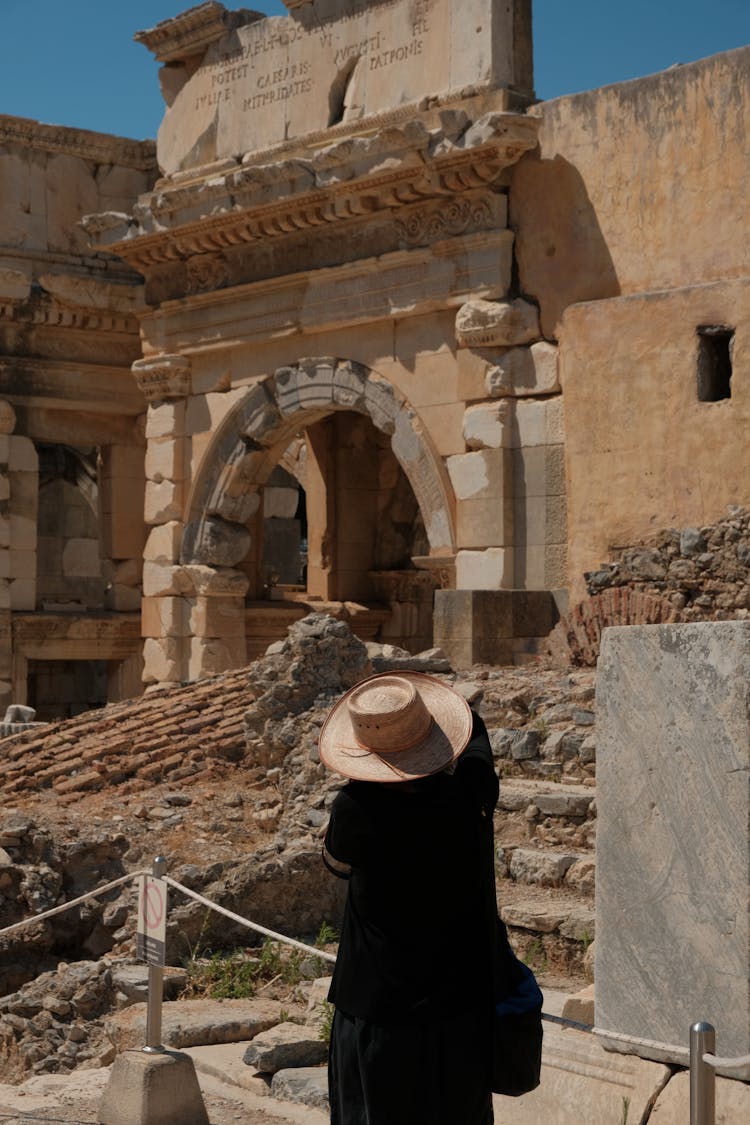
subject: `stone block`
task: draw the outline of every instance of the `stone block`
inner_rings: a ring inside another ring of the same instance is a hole
[[[188,616],[188,632],[193,635],[206,638],[245,637],[245,604],[243,598],[200,597],[186,600]]]
[[[146,535],[146,529],[143,516],[142,495],[139,488],[131,497],[126,507],[117,507],[114,513],[107,514],[102,523],[102,552],[105,556],[116,559],[136,558],[141,556]]]
[[[33,442],[28,438],[21,435],[12,434],[7,437],[8,445],[8,454],[7,463],[11,472],[23,472],[38,473],[38,455]]]
[[[183,440],[170,437],[149,439],[145,456],[145,475],[147,480],[156,482],[169,481],[183,481],[186,475],[185,454],[185,444]]]
[[[4,467],[8,465],[10,454],[10,436],[7,434],[0,433],[0,466]]]
[[[149,533],[144,550],[144,560],[156,562],[177,562],[179,558],[183,524],[178,521],[169,521],[163,524],[154,526]]]
[[[35,518],[12,514],[12,504],[9,522],[10,543],[13,550],[34,550],[37,545],[37,522]]]
[[[169,637],[153,638],[147,637],[144,642],[143,652],[144,664],[142,678],[144,683],[182,682],[186,679],[185,670],[184,649],[187,642],[183,638]]]
[[[141,607],[142,596],[140,589],[115,583],[105,592],[105,605],[107,609],[122,612],[138,612]]]
[[[460,550],[456,556],[456,587],[461,590],[497,590],[511,587],[513,583],[512,573],[513,553],[512,548],[491,547],[483,551],[475,550]]]
[[[460,501],[470,499],[490,497],[504,498],[512,496],[512,458],[510,449],[486,449],[450,457],[446,459],[446,466],[456,497]]]
[[[188,660],[188,679],[191,681],[215,675],[232,669],[244,667],[247,663],[247,652],[244,634],[240,637],[215,638],[191,637]]]
[[[131,1125],[135,1122],[158,1122],[162,1125],[209,1125],[209,1120],[192,1060],[187,1054],[166,1050],[158,1053],[146,1053],[142,1051],[129,1051],[116,1057],[98,1112],[97,1120],[104,1125]]]
[[[546,637],[559,617],[552,595],[547,591],[459,589],[455,590],[439,590],[435,591],[433,617],[434,643],[444,651],[454,667],[466,667],[473,663],[513,663],[513,642],[519,638]]]
[[[580,1125],[584,1122],[599,1125],[611,1122],[615,1125],[624,1121],[626,1112],[628,1123],[646,1121],[653,1100],[669,1080],[671,1071],[665,1066],[632,1057],[607,1054],[589,1034],[545,1024],[541,1082],[537,1089],[517,1100],[495,1095],[493,1101],[497,1125],[538,1125],[549,1122],[555,1125]]]
[[[6,400],[0,400],[0,434],[11,434],[15,428],[16,422],[16,416],[15,411],[11,403]]]
[[[463,423],[463,436],[469,450],[476,450],[487,448],[496,449],[511,446],[510,412],[508,406],[504,401],[499,403],[484,404],[468,407],[465,412]]]
[[[182,567],[160,562],[145,560],[143,568],[143,591],[144,597],[161,597],[185,595],[190,595],[194,593],[192,576]]]
[[[456,320],[456,337],[459,347],[512,347],[522,345],[539,339],[540,333],[538,308],[520,298],[513,301],[491,301],[476,299],[469,301],[460,308]]]
[[[264,518],[293,519],[299,502],[299,492],[297,488],[285,487],[267,487],[263,491],[263,510]]]
[[[464,550],[473,548],[500,547],[509,546],[513,543],[514,533],[513,508],[510,498],[481,497],[458,502],[456,514],[456,536],[459,549]]]
[[[558,348],[544,341],[538,341],[529,347],[511,348],[500,357],[495,365],[487,371],[485,382],[486,393],[493,397],[553,394],[560,391],[558,367]]]
[[[64,545],[62,555],[62,573],[67,577],[99,577],[101,573],[101,562],[99,544],[97,539],[89,539],[75,538],[67,541]]]
[[[10,609],[10,585],[6,578],[0,578],[0,611]]]
[[[144,476],[144,456],[145,450],[140,446],[112,445],[104,448],[104,468],[103,475],[114,478],[124,478],[136,480],[142,480]]]
[[[322,1064],[327,1058],[327,1047],[315,1030],[287,1021],[267,1031],[259,1033],[245,1050],[243,1061],[260,1073],[273,1074],[282,1069],[300,1066],[308,1067]]]
[[[544,445],[563,445],[565,440],[562,396],[557,396],[549,399],[529,401],[519,400],[515,402],[513,411],[512,444],[514,448]]]
[[[676,1073],[657,1098],[648,1120],[650,1125],[683,1125],[690,1120],[690,1077],[688,1072]],[[715,1097],[715,1120],[718,1125],[739,1125],[750,1120],[750,1087],[747,1083],[719,1077],[716,1082]],[[717,1050],[719,1054],[725,1054],[721,1045],[717,1040]]]
[[[10,578],[24,579],[30,576],[36,576],[37,570],[37,551],[22,549],[16,550],[11,543],[10,554],[10,560],[9,574]]]
[[[10,530],[11,526],[10,519],[5,517],[0,516],[0,548],[10,548],[11,536]]]
[[[560,445],[535,445],[513,450],[512,471],[514,497],[536,497],[561,496],[565,494],[565,480],[564,447]]]
[[[716,1026],[721,1056],[750,1054],[750,995],[748,988],[750,937],[750,789],[750,714],[747,707],[747,683],[750,676],[750,622],[727,621],[696,624],[621,627],[604,630],[597,676],[597,873],[596,1026],[668,1044],[686,1044],[689,1026],[700,1018]]]
[[[36,607],[36,578],[28,578],[14,577],[8,581],[10,608],[15,611],[33,611]]]
[[[150,480],[146,482],[143,519],[146,524],[160,524],[179,519],[182,515],[183,497],[183,487],[182,482],[164,481],[158,482]]]
[[[180,597],[143,597],[141,601],[141,636],[146,637],[185,637],[190,635],[191,629],[188,620],[189,613],[187,599]]]
[[[0,472],[0,501],[8,500],[10,496],[10,479],[9,474]]]
[[[145,436],[147,440],[169,437],[183,437],[186,433],[186,405],[184,401],[167,401],[154,405],[149,405],[146,417]]]
[[[594,1026],[595,1012],[595,987],[592,983],[583,989],[567,997],[563,1009],[563,1017],[570,1020]]]

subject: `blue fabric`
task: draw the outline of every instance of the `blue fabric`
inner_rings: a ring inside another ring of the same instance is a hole
[[[543,996],[531,969],[519,960],[518,967],[519,979],[515,986],[514,991],[496,1003],[496,1012],[498,1016],[515,1015],[541,1010],[543,1003]]]

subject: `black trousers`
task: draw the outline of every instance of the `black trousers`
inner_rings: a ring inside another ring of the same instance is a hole
[[[490,1084],[490,1032],[487,1012],[470,1011],[422,1025],[394,1027],[378,1026],[337,1010],[334,1016],[329,1053],[329,1092],[331,1108],[331,1125],[491,1125],[494,1120]]]

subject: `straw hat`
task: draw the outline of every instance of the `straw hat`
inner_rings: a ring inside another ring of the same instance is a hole
[[[397,674],[383,673],[369,677],[345,693],[331,710],[321,731],[319,748],[321,760],[329,768],[349,778],[377,782],[405,781],[439,772],[458,758],[471,738],[473,719],[468,703],[448,686],[423,673],[404,671]]]

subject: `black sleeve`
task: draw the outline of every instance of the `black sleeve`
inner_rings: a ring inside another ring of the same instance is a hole
[[[365,858],[367,849],[367,838],[366,819],[360,806],[353,797],[348,786],[339,793],[334,801],[323,847],[323,861],[333,875],[343,878],[348,878],[353,868],[361,866]]]
[[[492,751],[487,731],[484,722],[476,712],[472,711],[473,719],[473,727],[471,739],[457,763],[455,774],[461,785],[466,787],[474,801],[490,814],[494,811],[499,795],[499,782],[495,772]]]

